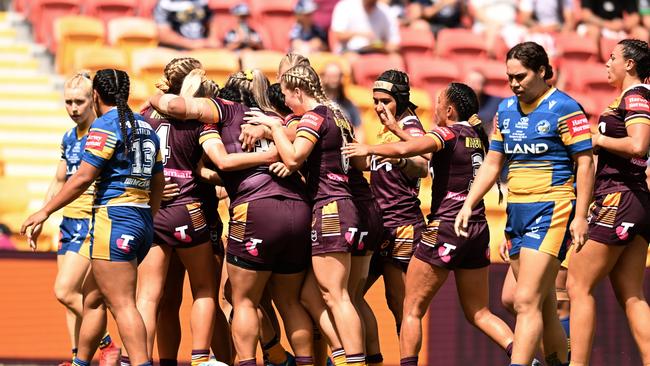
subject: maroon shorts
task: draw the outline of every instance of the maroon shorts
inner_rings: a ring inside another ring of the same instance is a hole
[[[605,244],[612,245],[625,245],[632,241],[637,235],[642,236],[647,242],[650,241],[650,194],[639,191],[623,191],[597,196],[595,201],[592,206],[590,214],[588,219],[589,223],[589,239]]]
[[[257,271],[270,271],[281,274],[291,274],[301,272],[309,266],[311,260],[309,241],[309,220],[311,216],[311,207],[304,201],[273,198],[264,198],[240,204],[230,209],[230,217],[227,251],[227,259],[228,263],[244,268]]]
[[[189,204],[160,208],[154,219],[154,244],[164,244],[172,247],[187,248],[195,246],[210,241],[210,234],[201,203],[196,202]]]
[[[358,212],[356,207],[351,199],[341,199],[321,205],[316,205],[312,211],[311,240],[311,249],[312,255],[317,255],[329,253],[347,253],[352,252],[356,242],[358,242],[360,223]]]
[[[391,262],[397,264],[405,273],[416,246],[421,240],[422,234],[426,227],[423,221],[412,224],[404,225],[397,227],[387,227],[383,229],[382,241],[380,246],[373,259],[373,266],[377,266],[382,267],[384,262]]]
[[[353,245],[352,256],[363,256],[378,249],[382,236],[382,213],[375,199],[370,200],[353,201],[357,209],[360,222],[359,227],[358,235],[355,235],[355,242]]]
[[[223,223],[217,214],[217,221],[209,223],[210,241],[212,245],[214,254],[223,257],[225,253],[224,245],[222,240],[223,230]]]
[[[489,243],[490,237],[487,222],[483,221],[479,222],[470,222],[468,226],[468,237],[461,237],[457,236],[454,230],[454,221],[433,220],[428,225],[422,235],[422,239],[417,246],[414,255],[419,259],[434,266],[444,268],[449,270],[460,269],[473,269],[482,268],[490,264],[490,254]]]

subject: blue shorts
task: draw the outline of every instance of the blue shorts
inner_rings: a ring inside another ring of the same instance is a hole
[[[565,258],[571,238],[569,227],[575,213],[575,200],[559,200],[558,201],[527,203],[508,203],[507,210],[507,220],[505,230],[505,235],[511,242],[511,248],[509,252],[511,256],[517,255],[522,247],[532,249],[549,254],[556,257],[562,262]]]
[[[69,251],[77,253],[86,258],[90,258],[90,218],[80,219],[64,217],[60,225],[60,238],[57,253],[59,255],[64,255]]]
[[[128,206],[107,206],[93,209],[93,226],[91,232],[91,258],[96,259],[123,262],[135,259],[140,263],[150,249],[153,239],[153,221],[150,208],[143,208]]]

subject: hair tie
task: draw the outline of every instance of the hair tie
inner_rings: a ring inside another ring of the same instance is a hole
[[[473,114],[468,120],[469,124],[473,127],[480,125],[482,122],[478,116],[477,114]]]
[[[247,70],[244,70],[244,73],[246,80],[251,81],[253,81],[254,78],[253,71],[249,69],[245,69]]]

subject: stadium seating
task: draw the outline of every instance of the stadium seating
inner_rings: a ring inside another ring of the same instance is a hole
[[[72,15],[60,17],[54,22],[54,35],[52,45],[53,51],[55,54],[55,61],[56,71],[60,74],[67,75],[73,73],[74,55],[76,50],[81,48],[101,46],[104,42],[105,36],[105,31],[102,22],[96,18],[85,16]]]
[[[401,41],[400,46],[400,52],[404,58],[407,64],[410,58],[415,58],[427,55],[431,55],[435,46],[435,39],[432,33],[428,31],[420,29],[414,29],[410,27],[401,27],[400,30]]]
[[[127,71],[129,70],[129,64],[127,55],[124,50],[117,48],[102,46],[97,47],[89,47],[77,48],[74,55],[74,70],[87,69],[94,73],[95,72],[102,69],[109,68],[119,69]]]
[[[424,89],[415,88],[411,88],[410,93],[410,98],[411,102],[418,106],[416,112],[421,122],[426,132],[434,127],[434,116],[433,118],[435,103],[430,94]]]
[[[460,79],[460,70],[456,63],[439,58],[426,57],[411,59],[407,65],[412,85],[426,90],[430,94],[432,98],[436,98],[436,93],[439,89],[443,88],[450,82]]]
[[[315,71],[321,74],[326,66],[331,63],[336,63],[341,67],[343,74],[343,84],[349,84],[352,82],[351,73],[351,68],[350,64],[348,60],[342,56],[335,54],[327,52],[320,52],[313,54],[309,55],[309,60],[311,65]]]
[[[600,63],[595,63],[587,62],[585,63],[565,63],[562,70],[567,76],[567,90],[574,92],[589,93],[592,97],[599,98],[611,96],[615,93],[614,88],[609,84],[606,71],[605,66]]]
[[[600,55],[601,61],[606,62],[608,61],[613,50],[619,41],[620,40],[614,39],[610,39],[605,37],[601,37],[599,47],[600,51]]]
[[[147,85],[152,94],[155,90],[155,84],[162,76],[166,65],[174,58],[183,55],[178,51],[167,48],[158,47],[156,48],[146,48],[134,50],[131,55],[131,67],[133,72],[132,76],[138,78]]]
[[[404,71],[406,70],[402,59],[397,55],[371,54],[366,55],[361,55],[352,65],[353,76],[356,83],[361,86],[371,86],[379,75],[386,70],[393,69]]]
[[[562,33],[555,38],[560,56],[564,62],[571,62],[576,61],[587,62],[587,61],[594,62],[599,59],[598,46],[594,41],[586,37],[582,37],[576,33]]]
[[[236,53],[223,49],[217,50],[207,49],[205,50],[201,50],[191,51],[187,53],[187,56],[196,58],[200,61],[208,77],[217,82],[219,86],[223,86],[230,75],[240,69],[239,58]]]
[[[511,89],[509,88],[505,63],[501,61],[489,60],[478,60],[474,61],[466,61],[463,65],[463,74],[467,74],[470,70],[477,70],[486,78],[485,88],[485,92],[489,94],[501,97],[505,97],[511,95]]]
[[[486,42],[483,36],[475,33],[468,29],[454,28],[447,28],[439,31],[437,38],[436,52],[438,56],[459,60],[463,60],[481,58],[487,58]]]
[[[139,0],[138,16],[148,18],[152,18],[154,9],[158,2],[158,0]]]
[[[52,35],[53,23],[57,18],[66,15],[73,15],[80,14],[82,2],[81,0],[34,0],[29,3],[29,19],[34,29],[34,37],[36,42],[45,45],[49,44]]]
[[[270,38],[270,44],[267,44],[266,47],[281,52],[286,52],[289,48],[289,33],[295,21],[293,10],[296,0],[266,0],[262,1],[255,1],[251,2],[251,11],[255,24],[263,24]]]
[[[109,20],[108,24],[108,40],[110,45],[120,48],[125,50],[130,60],[130,55],[135,49],[157,47],[158,45],[158,28],[153,20],[141,17],[120,17]]]
[[[138,9],[136,2],[129,0],[87,0],[84,4],[84,10],[85,14],[100,18],[106,25],[111,20],[118,17],[136,16]]]

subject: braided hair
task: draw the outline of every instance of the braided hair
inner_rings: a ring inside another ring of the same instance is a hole
[[[92,80],[90,76],[90,70],[80,70],[75,73],[70,79],[66,80],[64,84],[64,88],[82,88],[86,90],[89,96],[92,96]]]
[[[650,50],[647,42],[635,39],[624,39],[617,44],[622,46],[622,52],[624,59],[628,60],[632,59],[635,63],[636,72],[639,78],[643,82],[647,82],[650,75]]]
[[[204,70],[199,68],[192,70],[184,79],[179,94],[180,96],[195,97],[202,97],[211,98],[217,95],[219,88],[215,82],[207,78]]]
[[[297,88],[306,94],[325,106],[333,112],[336,125],[340,128],[345,141],[346,136],[353,138],[354,134],[350,122],[338,104],[328,98],[322,88],[319,77],[315,70],[310,66],[301,65],[297,65],[286,71],[281,78],[281,82],[289,89],[293,89]]]
[[[97,91],[102,102],[109,106],[116,106],[119,118],[119,121],[122,137],[125,142],[125,154],[128,154],[132,147],[133,141],[133,133],[129,138],[127,133],[128,123],[129,121],[131,126],[135,127],[135,120],[134,115],[127,103],[129,96],[130,83],[128,75],[125,71],[113,69],[104,69],[97,71],[93,80],[93,90]]]
[[[234,88],[240,89],[243,95],[247,95],[246,99],[251,95],[253,96],[256,106],[264,112],[275,112],[268,98],[267,90],[270,85],[268,78],[258,69],[253,69],[251,70],[245,70],[232,74],[227,81],[224,87],[225,88],[233,87]],[[247,103],[242,103],[244,104],[250,107]]]
[[[181,89],[181,86],[186,76],[194,69],[203,67],[199,60],[191,57],[181,57],[172,59],[165,67],[163,75],[155,85],[160,90],[165,93],[175,94],[178,95]]]
[[[477,115],[479,108],[479,102],[477,97],[472,88],[465,84],[456,82],[451,82],[445,90],[444,94],[448,102],[453,105],[458,115],[459,121],[468,121],[481,140],[483,152],[486,154],[489,146],[489,139],[482,123]],[[501,203],[503,199],[503,194],[500,185],[500,181],[497,180],[497,185],[499,193],[499,203]]]

